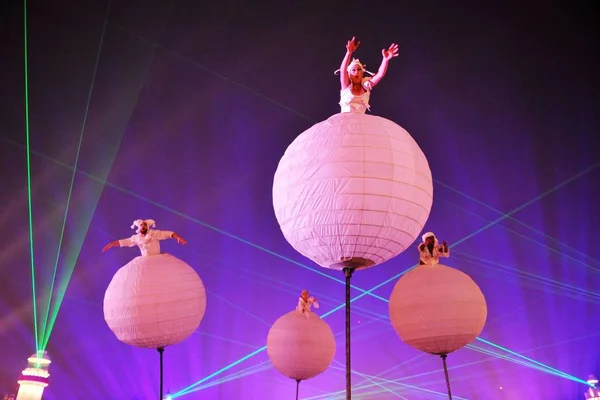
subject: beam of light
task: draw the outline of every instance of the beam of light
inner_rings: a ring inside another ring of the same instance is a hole
[[[453,254],[453,258],[485,268],[493,269],[502,273],[520,277],[525,280],[529,280],[537,284],[553,287],[552,293],[560,295],[565,295],[564,291],[568,294],[577,295],[576,298],[587,297],[597,305],[600,300],[600,294],[586,289],[549,278],[503,264],[461,252],[455,251]],[[532,285],[531,287],[540,290],[544,290],[543,286],[537,285]]]
[[[84,116],[79,138],[67,199],[58,247],[50,288],[49,297],[46,312],[43,319],[42,338],[41,350],[45,350],[47,346],[54,324],[57,315],[60,307],[60,303],[54,307],[51,324],[48,327],[48,321],[53,295],[54,288],[61,252],[64,235],[73,188],[77,171],[78,164],[85,131],[87,125],[90,106],[98,68],[107,26],[108,16],[110,11],[112,0],[108,4],[106,16],[101,35],[88,94],[86,107],[84,112]],[[69,277],[64,285],[68,284]],[[71,268],[74,268],[74,261]]]
[[[568,374],[539,362],[523,355],[515,352],[509,349],[479,337],[478,336],[477,340],[488,345],[504,351],[510,354],[514,355],[523,359],[531,363],[542,367],[555,372],[555,373],[568,378],[576,382],[581,383],[588,385],[587,382],[572,375]]]
[[[463,238],[451,245],[451,247],[458,245],[489,228],[513,214],[521,210],[526,206],[548,195],[600,165],[599,162],[565,181],[532,200],[512,211],[493,221],[464,238]],[[156,206],[172,212],[182,217],[193,221],[217,231],[227,236],[238,239],[238,237],[227,232],[177,211],[155,202],[137,194],[104,181],[106,185],[150,203]],[[174,398],[186,394],[192,389],[212,378],[219,375],[266,350],[266,345],[260,348],[225,367],[174,394]],[[364,292],[350,301],[353,302],[365,296],[370,292],[375,290],[398,278],[418,265],[414,266],[379,284],[367,291],[361,290]],[[322,316],[323,319],[334,312],[344,308],[345,304],[341,304]],[[60,164],[68,168],[72,167],[37,152],[32,152],[45,158]],[[78,172],[94,180],[100,181],[99,179],[81,170]],[[247,242],[254,247],[259,246],[247,241],[243,238],[239,238],[242,242]],[[387,299],[379,298],[386,302],[390,302]],[[12,144],[18,144],[9,140]],[[266,249],[270,254],[270,250]]]
[[[173,214],[205,227],[230,238],[240,242],[283,260],[308,270],[326,278],[345,285],[345,281],[334,277],[317,269],[308,266],[243,238],[209,224],[205,222],[162,204],[149,199],[139,194],[115,185],[82,170],[76,172],[85,176],[106,186],[114,189],[152,205],[170,212]],[[43,158],[69,169],[73,169],[73,167],[60,161],[49,157],[39,152],[31,152]],[[351,285],[352,288],[365,294],[380,300],[385,301],[386,299],[374,293],[368,293],[363,289],[354,285]],[[3,139],[17,146],[21,147],[21,145],[4,137]]]
[[[598,162],[544,192],[507,213],[478,229],[449,246],[454,247],[472,238],[527,207],[528,206],[540,200],[554,192],[588,173],[600,165],[600,162]],[[174,398],[180,396],[209,379],[222,373],[261,352],[260,349],[244,357],[196,382],[174,394]],[[409,271],[418,266],[414,266],[399,273],[355,297],[350,300],[351,303],[384,286],[396,280]],[[345,307],[345,303],[343,303],[321,316],[323,318]],[[389,303],[389,300],[384,299],[384,301]],[[266,345],[262,350],[263,352],[266,348]]]
[[[437,396],[446,397],[448,393],[444,393],[429,389],[417,386],[401,383],[396,380],[391,380],[383,379],[378,376],[374,376],[358,373],[356,374],[366,379],[378,380],[386,383],[390,385],[399,387],[399,388],[412,390]],[[364,393],[356,393],[356,396],[361,397],[367,397],[385,392],[389,392],[389,388],[384,388]],[[346,389],[327,394],[324,398],[326,400],[330,400],[338,398],[340,396],[345,396],[345,390]],[[363,390],[377,386],[381,387],[381,383],[374,382],[360,387],[353,387],[353,389]],[[322,396],[312,396],[303,400],[310,400],[323,398]],[[458,400],[469,400],[459,396],[453,395],[454,398]],[[333,366],[332,369],[345,370],[342,368]],[[401,397],[398,393],[394,393],[396,396]],[[353,392],[353,398],[355,395]]]
[[[512,221],[522,226],[527,228],[536,233],[576,253],[596,262],[599,261],[584,252],[561,241],[551,236],[546,233],[527,224],[512,216],[508,215],[507,218]],[[505,215],[503,212],[483,202],[436,179],[433,179],[435,183],[472,201],[487,208],[488,209],[501,215]],[[571,257],[568,258],[580,263],[581,261]],[[528,236],[518,234],[527,239],[531,240]],[[568,257],[565,253],[559,252],[559,253]],[[547,248],[554,251],[557,251],[549,247]],[[512,231],[517,234],[519,233]]]
[[[196,387],[185,393],[186,395],[206,389],[217,385],[222,384],[254,374],[274,368],[268,359],[259,363],[244,369],[240,371],[229,374],[219,379],[213,380],[212,382]],[[369,323],[366,323],[359,326],[351,328],[353,332],[364,327]],[[344,335],[345,331],[341,331],[334,335],[334,337],[338,337]],[[354,373],[358,375],[363,375],[359,372],[353,370]],[[172,398],[178,397],[175,393]],[[220,338],[224,341],[228,339]],[[336,359],[333,361],[339,363]],[[369,321],[373,323],[377,321]],[[305,383],[303,387],[307,387]],[[374,384],[377,385],[381,386],[381,384]],[[403,384],[402,384],[404,386],[408,386]],[[321,395],[317,397],[324,396]]]
[[[36,353],[39,351],[39,344],[40,340],[38,332],[38,321],[36,295],[35,268],[34,255],[33,223],[32,206],[31,173],[31,160],[30,137],[29,112],[29,94],[28,71],[28,57],[27,14],[27,0],[24,0],[24,76],[25,104],[25,122],[26,144],[27,180],[28,210],[28,215],[30,252],[31,274],[32,300],[33,308],[34,330]]]
[[[391,383],[387,380],[379,377],[375,377],[361,373],[351,368],[351,373],[371,382],[375,386],[382,388],[382,392],[386,392],[391,394],[398,398],[405,399],[403,400],[408,400],[407,398],[394,391],[386,386],[385,383]],[[338,370],[345,371],[345,365],[338,361],[334,360],[335,363],[342,366],[341,368],[333,366],[332,368]],[[355,394],[360,396],[360,392]]]
[[[595,271],[600,271],[600,269],[586,262],[576,258],[566,253],[552,247],[545,243],[541,242],[515,230],[502,225],[503,229],[521,238],[544,248],[551,252],[559,255],[579,264],[581,264]],[[442,201],[458,209],[467,214],[469,214],[490,222],[491,220],[483,217],[476,213],[464,207],[462,207],[445,199],[439,199]],[[548,235],[544,235],[549,239],[557,243],[562,246],[572,249],[570,246],[555,239]],[[578,253],[593,261],[598,262],[582,251],[577,250]],[[533,228],[529,228],[537,233],[538,231]],[[509,217],[516,221],[516,219]],[[499,214],[503,215],[505,214],[501,213]],[[523,224],[525,226],[529,225]]]

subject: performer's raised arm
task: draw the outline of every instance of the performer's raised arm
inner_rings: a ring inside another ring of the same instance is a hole
[[[350,84],[350,80],[347,71],[349,65],[353,54],[358,48],[360,44],[360,41],[355,42],[355,37],[348,41],[346,47],[347,51],[341,63],[339,72],[340,74],[340,78],[341,90],[347,88]]]
[[[381,81],[381,80],[386,74],[389,63],[390,60],[398,56],[398,45],[393,43],[388,49],[382,49],[382,61],[379,68],[377,73],[371,78],[370,83],[371,89]]]
[[[450,251],[449,246],[448,246],[446,241],[443,241],[442,244],[439,249],[439,253],[440,257],[450,258]]]

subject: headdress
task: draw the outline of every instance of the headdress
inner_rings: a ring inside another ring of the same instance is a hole
[[[434,239],[434,244],[437,245],[438,243],[438,241],[434,233],[432,232],[426,232],[422,237],[422,241],[425,242],[427,238],[432,236]]]
[[[350,73],[350,71],[354,65],[358,65],[364,72],[369,74],[372,76],[376,75],[375,74],[365,69],[366,65],[367,64],[363,64],[358,60],[360,59],[355,59],[353,58],[351,62],[349,64],[347,68],[347,72]],[[340,72],[340,68],[333,73],[336,75]]]
[[[156,226],[155,221],[151,219],[144,220],[140,219],[136,220],[135,220],[131,226],[131,229],[133,229],[137,228],[136,233],[139,233],[141,225],[145,222],[147,225],[149,229]]]

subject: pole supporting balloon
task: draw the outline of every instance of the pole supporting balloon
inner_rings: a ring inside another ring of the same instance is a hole
[[[164,347],[160,347],[157,349],[159,353],[160,376],[159,380],[160,384],[160,399],[158,400],[163,400],[163,359]]]
[[[296,379],[296,384],[297,382],[296,389],[296,400],[299,400],[299,385],[301,381],[300,379]]]
[[[351,400],[351,318],[351,279],[354,269],[352,268],[344,268],[343,270],[345,277],[345,297],[346,337],[346,399]]]
[[[452,396],[451,391],[449,376],[446,359],[447,358],[447,354],[442,354],[440,355],[441,357],[443,362],[443,366],[445,377],[447,387],[448,395],[449,400],[452,400]]]

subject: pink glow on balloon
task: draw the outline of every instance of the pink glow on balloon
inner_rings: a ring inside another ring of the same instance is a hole
[[[331,363],[335,354],[336,343],[330,326],[314,313],[310,313],[308,317],[299,311],[292,311],[279,318],[270,329],[267,340],[267,351],[270,359],[275,368],[285,376],[297,380],[304,380],[312,378],[325,371]]]
[[[410,346],[427,353],[438,355],[451,353],[472,342],[483,330],[487,316],[487,305],[483,294],[475,282],[466,274],[456,269],[439,264],[433,266],[421,265],[410,271],[399,279],[392,292],[389,305],[391,322],[402,341]]]
[[[196,331],[205,313],[206,305],[206,294],[202,281],[194,269],[184,262],[168,254],[147,256],[138,256],[116,272],[107,288],[104,299],[104,313],[107,324],[120,341],[133,346],[144,348],[156,348],[169,346],[183,341]]]
[[[273,202],[275,214],[286,240],[299,252],[323,267],[339,270],[348,267],[363,269],[383,263],[401,253],[414,242],[429,217],[433,199],[433,189],[431,172],[425,155],[408,132],[394,122],[373,115],[354,113],[340,113],[311,127],[292,142],[281,159],[274,178],[273,191]]]

